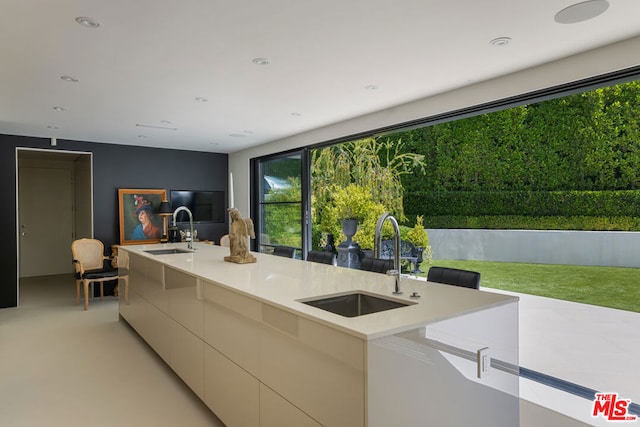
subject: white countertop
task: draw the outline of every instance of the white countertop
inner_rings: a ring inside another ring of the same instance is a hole
[[[224,261],[223,257],[229,255],[229,248],[195,242],[196,252],[190,253],[163,255],[150,255],[146,250],[168,248],[186,248],[186,243],[163,244],[119,246],[119,250],[127,251],[223,286],[266,303],[319,322],[366,340],[371,340],[472,312],[519,301],[517,297],[439,284],[403,277],[399,289],[404,293],[400,296],[392,295],[394,288],[394,278],[386,275],[257,253],[253,253],[258,260],[254,264],[237,264]],[[413,305],[352,318],[344,317],[302,303],[297,300],[334,294],[350,293],[354,291],[362,291],[379,295],[385,298],[411,302]],[[416,299],[408,297],[415,291],[422,297]]]

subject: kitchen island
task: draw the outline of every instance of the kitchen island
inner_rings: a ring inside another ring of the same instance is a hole
[[[196,252],[155,254],[148,251],[187,247],[183,244],[120,246],[119,258],[129,269],[129,297],[120,299],[120,314],[227,426],[338,426],[439,425],[443,426],[484,425],[512,427],[519,424],[517,367],[518,329],[517,298],[405,278],[401,282],[402,295],[393,295],[394,277],[257,253],[254,265],[223,262],[229,248],[196,243]],[[357,317],[346,317],[304,303],[319,297],[348,294],[360,292],[407,305]]]

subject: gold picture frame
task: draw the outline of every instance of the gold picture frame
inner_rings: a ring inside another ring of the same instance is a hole
[[[161,202],[166,199],[166,190],[162,189],[118,189],[120,240],[120,245],[144,244],[159,243],[161,239],[163,226],[161,217],[157,213]]]

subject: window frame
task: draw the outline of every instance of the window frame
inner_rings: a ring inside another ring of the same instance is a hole
[[[250,179],[251,185],[250,192],[251,196],[250,201],[250,210],[255,221],[256,233],[256,238],[252,243],[252,251],[258,251],[264,244],[262,241],[262,235],[258,231],[263,229],[262,219],[260,215],[261,206],[268,204],[261,201],[261,196],[260,192],[262,176],[261,171],[261,164],[265,162],[291,157],[296,155],[300,156],[301,199],[300,203],[301,207],[301,244],[302,258],[306,260],[306,255],[310,248],[311,244],[311,202],[309,194],[310,190],[310,152],[308,148],[302,148],[300,149],[290,150],[256,158],[250,159]],[[280,202],[283,203],[294,203],[292,202]]]

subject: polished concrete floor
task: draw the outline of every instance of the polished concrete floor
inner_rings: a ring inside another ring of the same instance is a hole
[[[223,425],[126,323],[118,319],[117,299],[113,297],[91,300],[88,311],[74,305],[75,285],[70,275],[23,279],[21,283],[20,308],[0,309],[0,425],[13,427],[32,426],[179,426],[219,426]],[[602,392],[618,392],[620,396],[640,403],[640,314],[570,303],[520,294],[520,365]],[[521,427],[569,427],[610,425],[603,420],[590,418],[591,401],[527,380],[521,380]]]
[[[89,310],[84,312],[81,304],[75,307],[75,287],[73,277],[67,275],[21,280],[20,307],[0,310],[0,425],[10,427],[136,426],[173,427],[224,426],[209,410],[124,321],[118,321],[118,303],[115,297],[105,297],[105,301],[90,301]]]
[[[503,292],[519,297],[519,352],[520,366],[596,391],[618,393],[620,398],[630,399],[636,404],[640,402],[640,313],[631,312],[528,295]],[[601,426],[610,426],[611,422],[600,416],[594,419],[591,414],[593,406],[593,401],[532,381],[520,379],[520,399],[567,415],[588,425]],[[522,426],[526,425],[553,427],[563,424],[529,423],[536,421],[530,417],[522,417]],[[483,289],[488,291],[501,292],[490,289]]]

